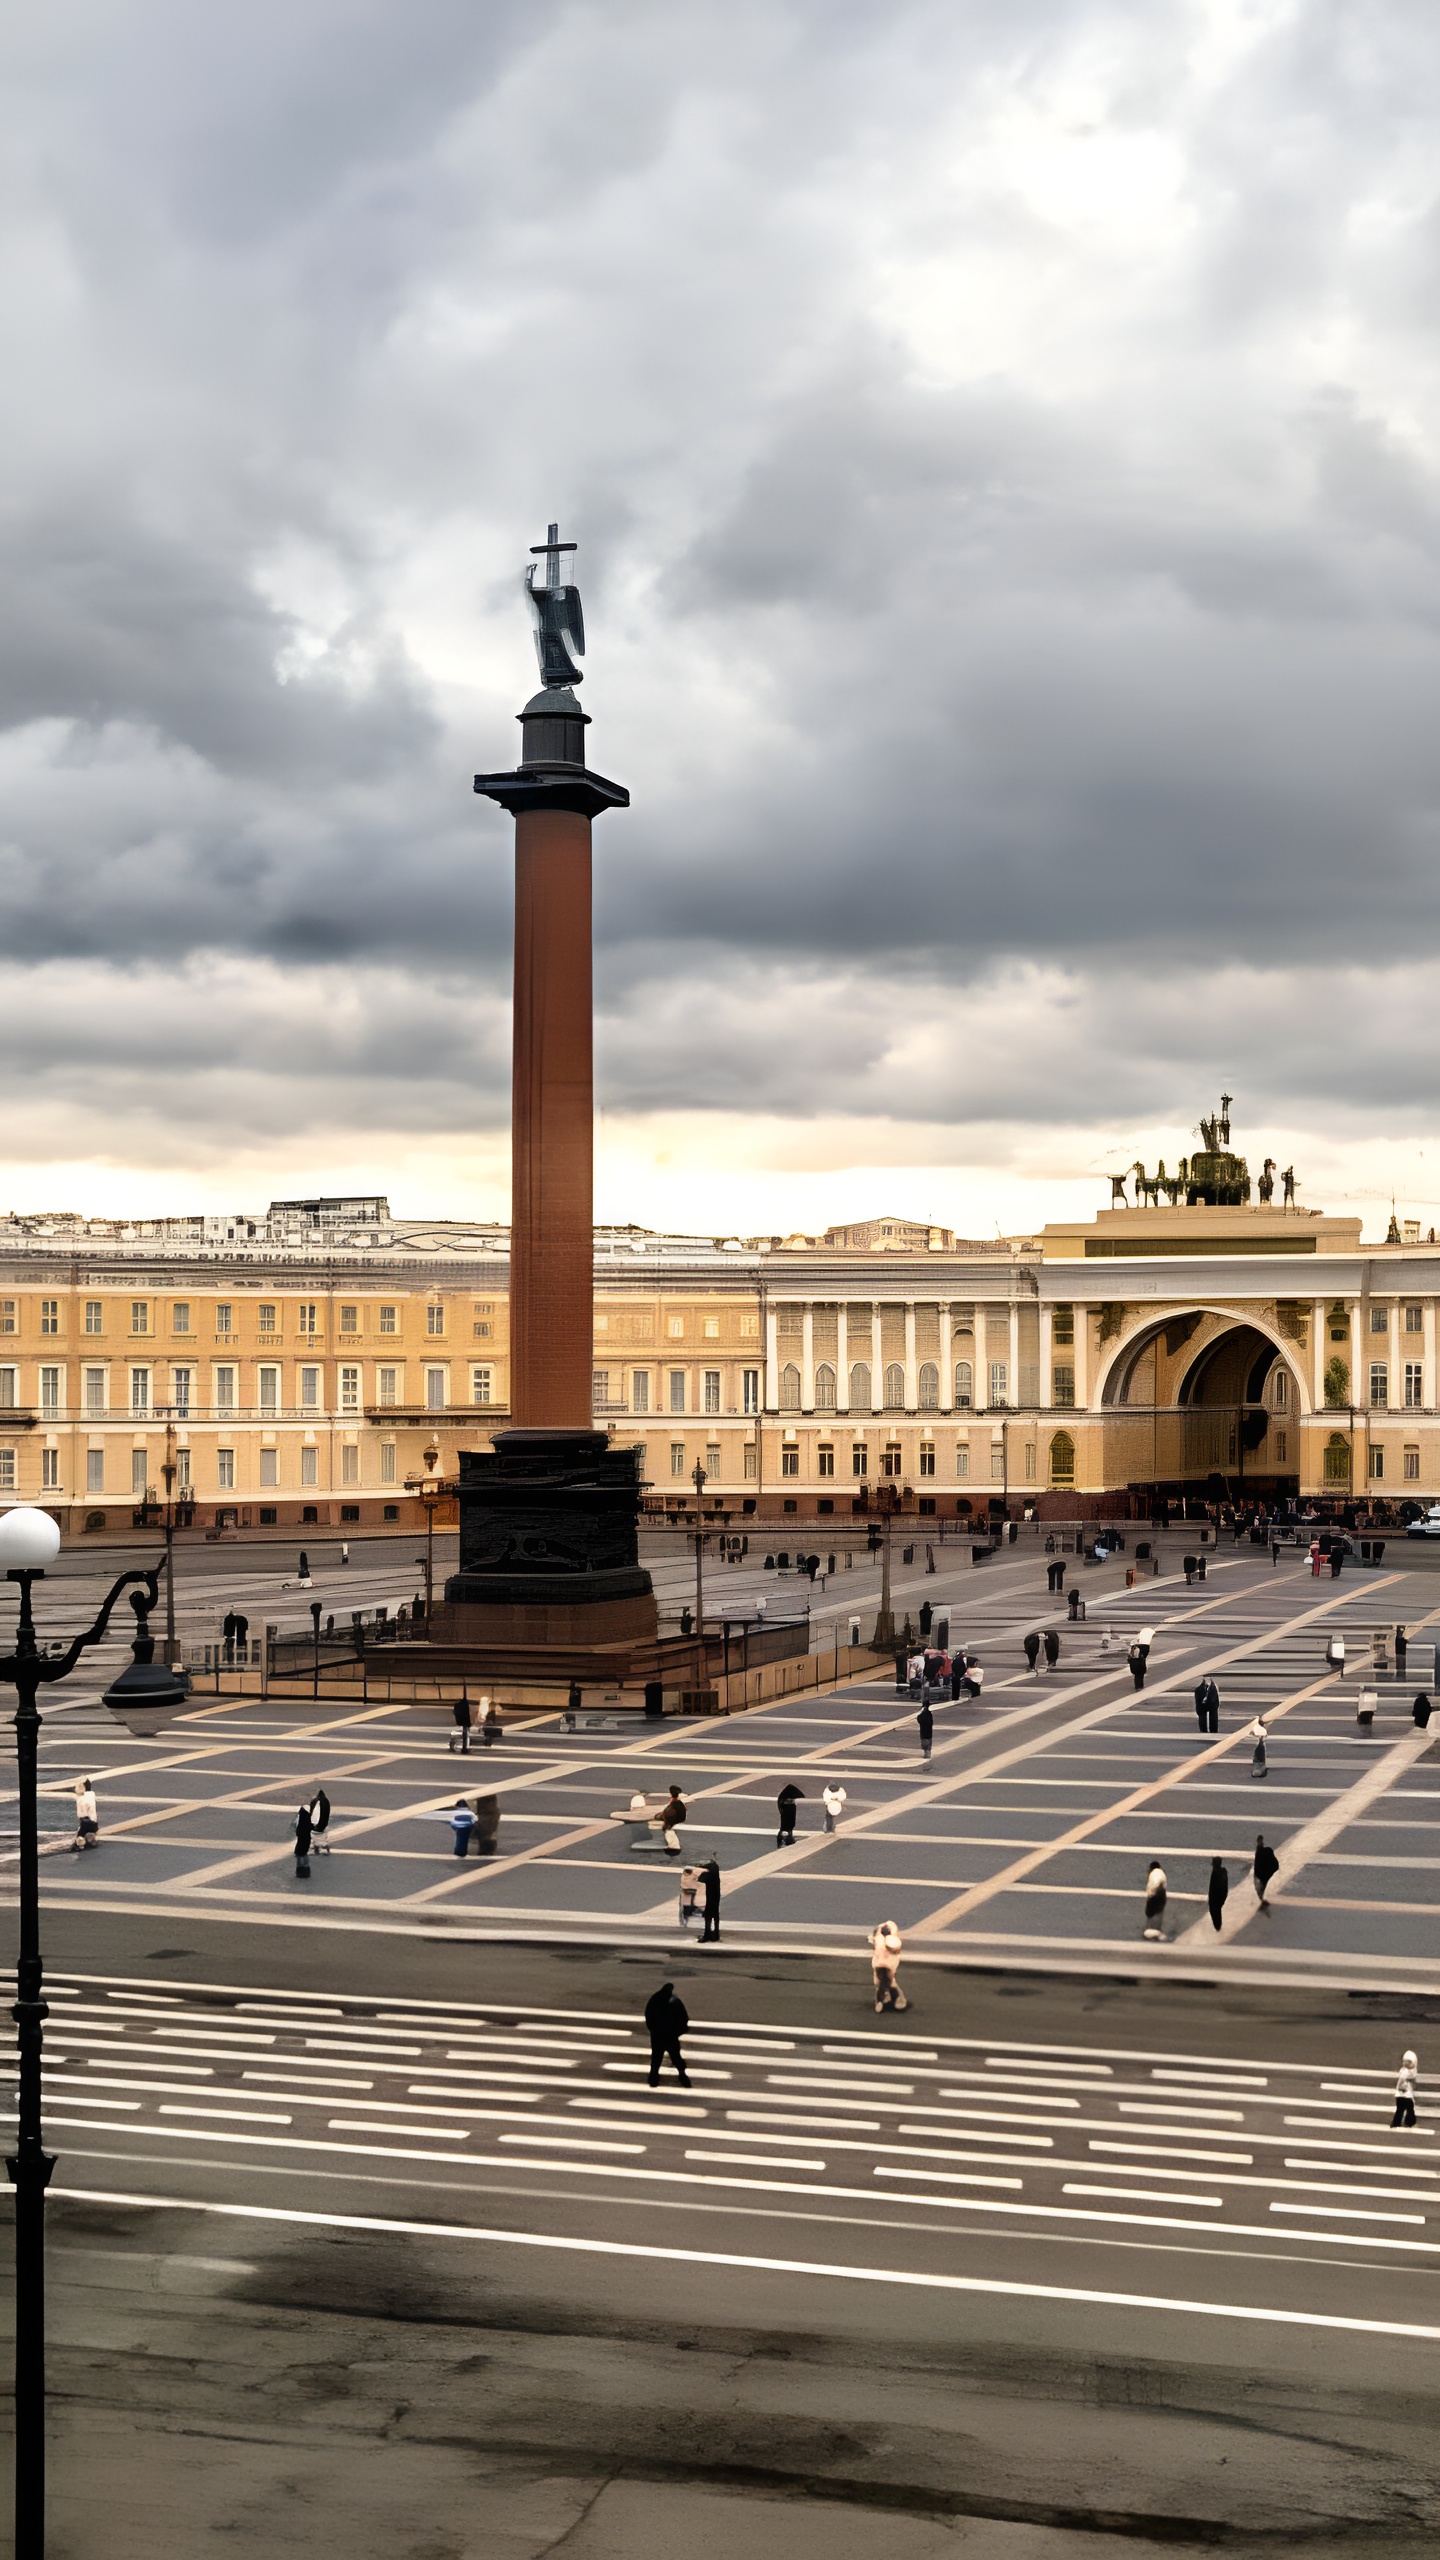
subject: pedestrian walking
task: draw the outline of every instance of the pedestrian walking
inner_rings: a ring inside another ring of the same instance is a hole
[[[301,1550],[298,1559],[297,1580],[304,1587],[310,1587],[311,1577],[308,1555],[305,1550]]]
[[[1320,1578],[1322,1558],[1318,1538],[1312,1540],[1309,1552],[1311,1565],[1312,1578]]]
[[[1329,1557],[1330,1579],[1339,1579],[1343,1558],[1343,1549],[1338,1543],[1332,1545]]]
[[[1218,1934],[1221,1930],[1225,1903],[1229,1892],[1229,1882],[1228,1871],[1221,1858],[1217,1855],[1213,1857],[1207,1891],[1207,1904],[1213,1927]]]
[[[452,1717],[454,1729],[449,1741],[449,1748],[452,1753],[458,1748],[462,1754],[468,1755],[473,1717],[471,1704],[463,1691],[461,1696],[452,1703]]]
[[[237,1661],[243,1666],[247,1659],[248,1631],[248,1617],[242,1613],[235,1613],[235,1648]]]
[[[1280,1551],[1280,1540],[1278,1535],[1272,1535],[1270,1542],[1272,1557],[1272,1569],[1278,1566]]]
[[[825,1810],[824,1825],[826,1832],[832,1834],[837,1831],[848,1793],[844,1787],[827,1783],[822,1792],[822,1798]]]
[[[1346,1645],[1344,1637],[1339,1635],[1332,1635],[1327,1642],[1324,1657],[1327,1669],[1336,1674],[1343,1674],[1346,1655]]]
[[[223,1659],[227,1666],[233,1664],[235,1651],[236,1615],[233,1609],[227,1612],[222,1622]]]
[[[1262,1833],[1257,1836],[1252,1872],[1257,1899],[1261,1908],[1268,1910],[1267,1891],[1272,1880],[1278,1874],[1280,1862],[1273,1848],[1266,1843]]]
[[[1132,1642],[1128,1649],[1127,1660],[1131,1675],[1133,1690],[1137,1693],[1144,1689],[1146,1674],[1146,1662],[1145,1655],[1138,1643]]]
[[[880,1923],[870,1935],[872,1973],[875,2011],[907,2009],[909,2003],[899,1985],[898,1976],[903,1944],[900,1932],[892,1920]]]
[[[933,1740],[934,1718],[928,1703],[922,1703],[916,1719],[922,1757],[924,1761],[930,1760]]]
[[[1263,1717],[1258,1717],[1248,1730],[1247,1738],[1252,1740],[1252,1758],[1251,1769],[1252,1779],[1265,1779],[1268,1774],[1267,1748],[1268,1730]]]
[[[348,1568],[350,1561],[350,1555],[347,1541],[342,1541],[340,1551],[340,1563],[343,1568]]]
[[[1191,1587],[1194,1581],[1197,1564],[1197,1558],[1192,1554],[1187,1554],[1183,1559],[1183,1569],[1186,1586]]]
[[[1153,1644],[1155,1631],[1153,1627],[1145,1626],[1138,1631],[1136,1643],[1147,1666],[1150,1651]]]
[[[297,1878],[308,1877],[310,1873],[309,1854],[311,1845],[313,1826],[308,1803],[300,1806],[296,1815],[294,1828],[295,1838],[295,1873]]]
[[[981,1697],[985,1675],[984,1669],[973,1654],[966,1654],[964,1664],[964,1678],[961,1685],[964,1694],[973,1701],[978,1701]]]
[[[1198,1683],[1194,1692],[1194,1698],[1197,1722],[1202,1732],[1218,1733],[1218,1719],[1220,1702],[1218,1688],[1212,1677],[1205,1676]]]
[[[793,1845],[795,1838],[795,1809],[797,1801],[803,1800],[804,1792],[792,1783],[782,1788],[777,1798],[778,1824],[776,1846]]]
[[[1043,1638],[1043,1648],[1047,1669],[1052,1672],[1057,1668],[1061,1650],[1060,1637],[1057,1631],[1052,1629],[1046,1631]]]
[[[1033,1675],[1036,1671],[1040,1649],[1040,1634],[1032,1630],[1023,1638],[1023,1648],[1028,1668]]]
[[[1390,2129],[1414,2129],[1416,2124],[1415,2086],[1418,2073],[1418,2061],[1414,2050],[1405,2050],[1395,2086],[1395,2106]]]
[[[687,1929],[697,1910],[700,1891],[700,1869],[692,1865],[683,1868],[681,1872],[679,1894],[679,1918],[682,1926]]]
[[[952,1653],[949,1685],[951,1701],[957,1703],[966,1680],[966,1667],[963,1652],[958,1649]]]
[[[1405,1625],[1397,1623],[1394,1630],[1394,1651],[1395,1667],[1397,1679],[1403,1680],[1406,1670],[1408,1651],[1408,1633]]]
[[[1417,1727],[1424,1728],[1428,1726],[1432,1709],[1432,1703],[1427,1693],[1421,1692],[1416,1695],[1412,1704],[1412,1720]]]
[[[322,1784],[317,1781],[314,1786],[309,1806],[312,1829],[312,1847],[317,1852],[331,1853],[331,1844],[328,1836],[332,1810],[331,1801]]]
[[[82,1853],[98,1847],[99,1831],[98,1805],[92,1779],[84,1777],[74,1781],[76,1832],[70,1848],[76,1853]]]
[[[464,1858],[468,1847],[469,1834],[474,1826],[475,1816],[469,1804],[462,1798],[457,1800],[449,1818],[453,1836],[453,1849],[455,1857]]]
[[[675,1991],[673,1983],[666,1981],[647,2001],[644,2014],[650,2041],[649,2086],[658,2086],[661,2063],[667,2057],[672,2061],[681,2087],[691,2085],[685,2069],[680,2041],[689,2024],[688,2012]]]
[[[481,1728],[481,1741],[487,1749],[493,1747],[494,1743],[502,1737],[503,1725],[499,1712],[490,1698],[482,1697],[481,1704],[484,1710],[484,1716]]]
[[[680,1831],[688,1817],[679,1782],[670,1782],[669,1796],[659,1818],[665,1852],[670,1855],[680,1855]]]
[[[703,1910],[702,1943],[718,1942],[720,1937],[721,1875],[718,1859],[713,1855],[701,1871]]]
[[[1145,1890],[1145,1919],[1144,1936],[1149,1940],[1162,1940],[1164,1935],[1163,1923],[1168,1894],[1168,1887],[1165,1872],[1158,1859],[1152,1857],[1147,1874]]]

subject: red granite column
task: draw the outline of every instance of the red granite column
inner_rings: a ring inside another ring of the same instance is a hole
[[[571,810],[551,807],[517,811],[516,838],[512,1124],[512,1222],[510,1276],[511,1414],[514,1426],[587,1429],[591,1426],[593,1333],[593,1103],[591,818]]]

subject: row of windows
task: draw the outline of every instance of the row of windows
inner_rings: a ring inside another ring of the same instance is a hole
[[[597,1368],[592,1373],[593,1409],[598,1413],[619,1409],[640,1415],[651,1411],[652,1376],[647,1368],[629,1372],[628,1405],[626,1401],[626,1373]],[[686,1413],[690,1372],[672,1369],[665,1376],[668,1412]],[[721,1412],[722,1371],[704,1370],[700,1379],[701,1412],[717,1414]],[[743,1412],[753,1414],[760,1410],[760,1370],[747,1368],[742,1374]],[[619,1392],[612,1394],[612,1381]]]
[[[1423,1379],[1423,1364],[1419,1361],[1406,1361],[1403,1365],[1403,1400],[1407,1409],[1422,1409],[1424,1402]],[[1372,1406],[1387,1408],[1389,1403],[1389,1367],[1387,1362],[1371,1361],[1369,1369],[1370,1392],[1369,1399]]]
[[[109,1493],[114,1497],[127,1489],[123,1481],[124,1452],[95,1447],[85,1452],[85,1491],[91,1495]],[[130,1450],[128,1492],[132,1498],[142,1498],[155,1488],[149,1454],[143,1449]],[[236,1487],[236,1451],[223,1445],[214,1451],[214,1490],[227,1493]],[[281,1451],[262,1448],[258,1454],[258,1482],[261,1490],[278,1487],[281,1480]],[[299,1487],[319,1487],[319,1450],[313,1446],[299,1449]],[[15,1492],[17,1482],[17,1450],[0,1445],[0,1492]],[[361,1479],[359,1446],[347,1446],[341,1449],[340,1483],[357,1486]],[[58,1491],[61,1486],[59,1449],[42,1450],[42,1490]],[[180,1494],[196,1490],[192,1477],[192,1451],[183,1447],[176,1452],[176,1489]],[[393,1443],[382,1443],[379,1450],[379,1482],[384,1485],[396,1483],[396,1450]]]
[[[140,1414],[160,1409],[182,1416],[197,1407],[196,1372],[188,1367],[170,1365],[168,1407],[155,1394],[155,1373],[147,1367],[129,1368],[128,1410]],[[82,1409],[92,1414],[110,1411],[110,1368],[95,1366],[82,1369]],[[221,1363],[210,1370],[211,1409],[221,1412],[237,1409],[238,1369]],[[42,1365],[39,1370],[39,1410],[55,1414],[65,1409],[65,1370]],[[282,1411],[282,1369],[262,1366],[257,1371],[257,1408],[261,1413]],[[338,1410],[358,1413],[362,1405],[362,1370],[341,1365],[337,1373]],[[428,1410],[445,1410],[450,1404],[450,1370],[437,1367],[424,1370],[424,1403]],[[376,1404],[382,1407],[404,1403],[404,1371],[383,1365],[376,1369]],[[302,1365],[298,1372],[300,1409],[321,1408],[324,1370]],[[485,1407],[493,1402],[493,1369],[476,1363],[469,1371],[470,1404]],[[0,1365],[0,1411],[16,1409],[19,1403],[19,1371]]]
[[[300,1301],[292,1309],[295,1331],[302,1336],[315,1336],[322,1328],[322,1302]],[[145,1299],[128,1301],[130,1334],[144,1336],[152,1333],[153,1302]],[[176,1300],[170,1306],[170,1330],[183,1337],[193,1331],[194,1301]],[[41,1335],[58,1334],[61,1329],[62,1300],[43,1297],[40,1302]],[[106,1302],[102,1300],[84,1301],[84,1332],[96,1337],[106,1331]],[[359,1303],[339,1306],[339,1334],[358,1335],[363,1331],[364,1309]],[[256,1309],[258,1333],[279,1334],[279,1303],[260,1303]],[[441,1302],[426,1305],[426,1331],[434,1338],[447,1332],[447,1308]],[[234,1332],[234,1302],[215,1302],[213,1310],[217,1336]],[[377,1311],[379,1334],[395,1334],[400,1330],[398,1305],[381,1303]],[[13,1299],[0,1300],[0,1332],[13,1333],[18,1330],[20,1301]],[[494,1302],[482,1302],[474,1308],[473,1331],[479,1337],[490,1337]]]
[[[918,1366],[915,1410],[937,1412],[940,1408],[940,1374],[937,1364],[929,1360]],[[884,1369],[882,1411],[909,1410],[904,1364],[893,1361]],[[861,1361],[850,1364],[848,1407],[853,1410],[873,1410],[871,1364]],[[824,1361],[815,1368],[814,1410],[822,1412],[837,1410],[836,1370]],[[787,1362],[780,1375],[780,1410],[801,1411],[802,1376],[797,1365]],[[1075,1374],[1073,1364],[1056,1363],[1052,1373],[1052,1404],[1072,1408],[1075,1400]],[[954,1364],[954,1408],[971,1409],[974,1401],[974,1363],[961,1359]],[[1009,1401],[1009,1363],[1002,1360],[988,1363],[989,1408],[1005,1407]]]

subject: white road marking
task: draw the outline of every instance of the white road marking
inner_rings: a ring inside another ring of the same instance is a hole
[[[1062,2193],[1068,2196],[1099,2197],[1142,2200],[1148,2204],[1162,2204],[1178,2206],[1222,2208],[1222,2197],[1183,2193],[1171,2193],[1074,2183],[1063,2185]]]

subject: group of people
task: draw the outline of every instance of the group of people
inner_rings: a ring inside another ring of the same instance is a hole
[[[1158,1941],[1164,1939],[1164,1916],[1168,1899],[1168,1881],[1161,1859],[1151,1856],[1146,1877],[1143,1934],[1147,1940]],[[1279,1871],[1280,1863],[1274,1849],[1258,1833],[1252,1865],[1252,1878],[1259,1908],[1268,1912],[1272,1908],[1267,1898],[1270,1885]],[[1215,1932],[1220,1933],[1230,1889],[1229,1873],[1222,1857],[1216,1853],[1213,1857],[1206,1895],[1208,1912]]]
[[[452,1705],[453,1728],[448,1747],[453,1753],[457,1748],[464,1754],[468,1754],[477,1711],[464,1692]],[[480,1739],[487,1749],[503,1734],[502,1720],[491,1698],[483,1695],[478,1703],[483,1716],[480,1725]]]
[[[300,1805],[294,1820],[296,1877],[309,1876],[309,1861],[312,1850],[330,1853],[329,1829],[332,1809],[330,1799],[322,1784],[317,1781],[308,1800]]]
[[[930,1693],[956,1701],[963,1697],[978,1698],[983,1688],[984,1671],[974,1653],[958,1649],[954,1653],[923,1643],[905,1657],[905,1684],[911,1696],[925,1701]]]

